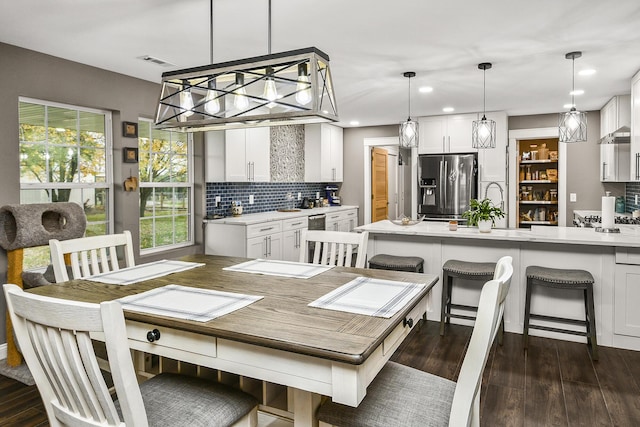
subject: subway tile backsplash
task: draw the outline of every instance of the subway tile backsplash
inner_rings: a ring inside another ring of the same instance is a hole
[[[626,212],[631,212],[637,209],[640,209],[640,203],[636,204],[635,201],[635,197],[637,194],[640,200],[640,182],[634,182],[632,183],[626,183],[625,187],[626,187],[625,195],[626,203]]]
[[[315,200],[316,191],[320,193],[320,197],[326,197],[325,190],[326,185],[335,185],[335,183],[277,182],[253,183],[241,183],[218,182],[206,184],[206,215],[218,215],[229,216],[232,201],[241,201],[243,208],[243,214],[271,211],[283,208],[290,208],[286,200],[287,193],[291,193],[295,199],[294,203],[296,208],[300,207],[301,201],[297,200],[298,191],[304,199],[305,196]],[[220,195],[221,201],[220,206],[216,208],[215,197]],[[249,195],[254,195],[254,203],[249,205]]]

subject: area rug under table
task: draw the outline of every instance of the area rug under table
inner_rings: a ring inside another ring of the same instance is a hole
[[[7,365],[5,358],[0,361],[0,375],[2,375],[16,380],[22,383],[30,386],[35,384],[33,377],[29,370],[27,366],[24,362],[20,365],[16,367],[11,367]]]

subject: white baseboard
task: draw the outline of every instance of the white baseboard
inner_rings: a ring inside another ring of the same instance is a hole
[[[7,345],[6,343],[0,345],[0,360],[3,360],[7,358]]]

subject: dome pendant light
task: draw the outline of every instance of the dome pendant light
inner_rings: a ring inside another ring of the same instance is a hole
[[[490,148],[496,148],[496,121],[486,118],[486,70],[492,68],[492,63],[478,63],[478,69],[483,70],[483,114],[482,119],[473,121],[472,126],[472,147],[477,149]]]
[[[410,79],[417,74],[414,72],[405,72],[403,76],[409,78],[409,115],[407,121],[401,123],[399,130],[399,141],[401,147],[409,148],[413,148],[418,146],[418,125],[417,121],[411,121],[411,90]]]
[[[578,51],[575,52],[570,52],[565,55],[565,59],[572,59],[572,80],[571,103],[571,108],[569,112],[560,113],[559,118],[559,141],[568,143],[579,142],[587,142],[587,114],[576,110],[574,98],[575,96],[575,59],[582,57],[582,52]]]

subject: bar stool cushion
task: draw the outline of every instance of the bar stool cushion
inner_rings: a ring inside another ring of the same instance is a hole
[[[488,262],[472,262],[456,260],[447,260],[443,266],[443,270],[451,274],[467,276],[479,276],[483,277],[486,276],[492,279],[496,267],[496,263]]]
[[[549,286],[564,287],[561,285],[579,285],[594,284],[594,278],[590,272],[583,270],[559,269],[536,266],[529,266],[526,270],[526,277],[541,282],[545,282],[544,284]]]
[[[398,256],[386,254],[379,254],[372,257],[369,261],[369,267],[372,268],[403,271],[410,271],[421,272],[423,267],[424,261],[422,257],[406,256]]]
[[[379,427],[400,426],[405,427],[444,426],[448,425],[456,383],[452,381],[392,362],[388,362],[374,380],[362,402],[356,408],[331,402],[324,403],[317,413],[318,419],[323,422],[342,427]]]

